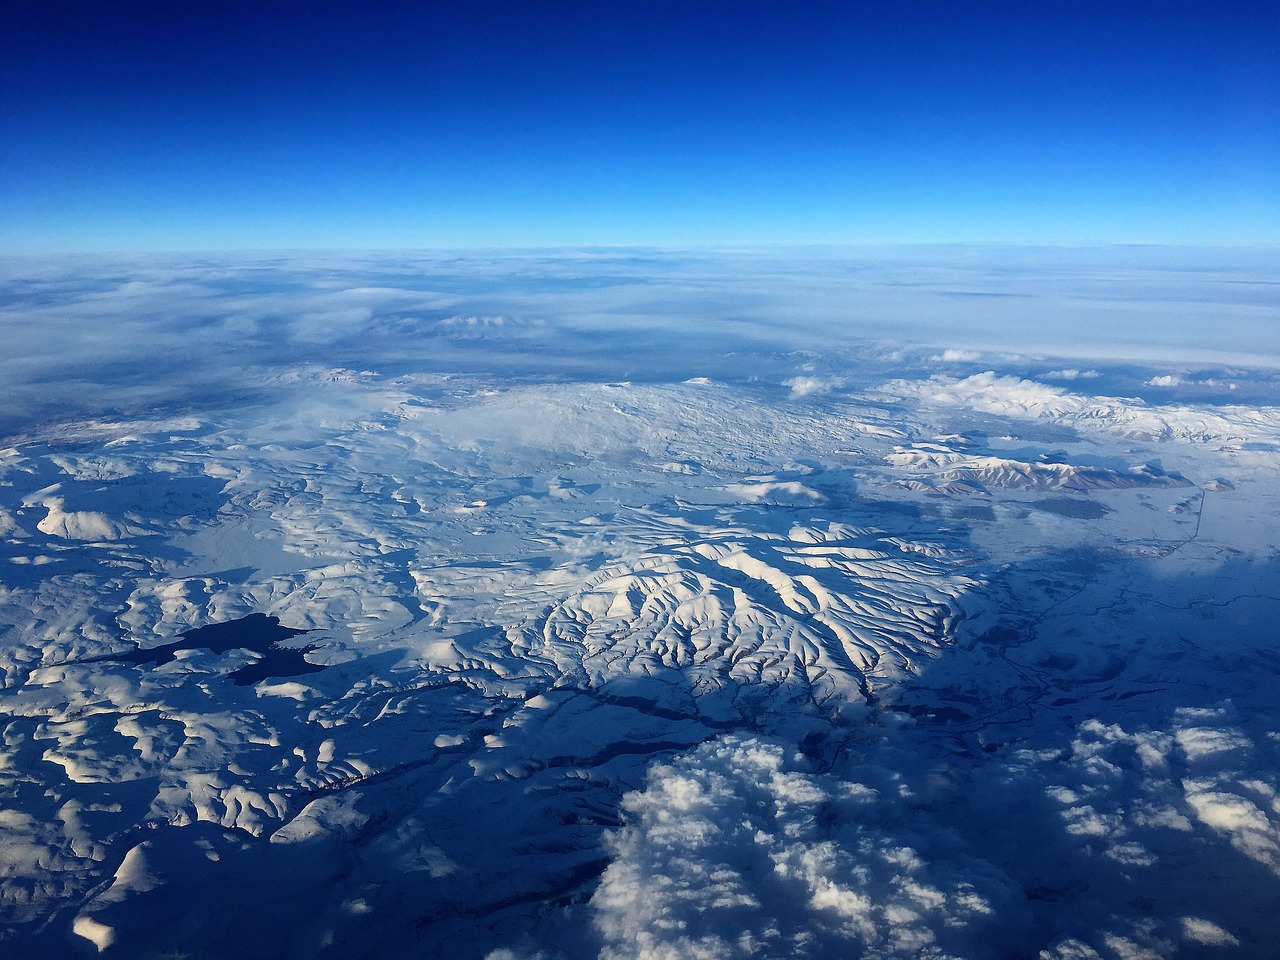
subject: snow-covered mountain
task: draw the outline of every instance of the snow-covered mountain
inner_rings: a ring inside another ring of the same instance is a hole
[[[1280,407],[1147,402],[1052,387],[1015,372],[956,376],[861,345],[726,359],[702,345],[669,378],[578,375],[410,368],[395,337],[460,344],[449,363],[557,342],[555,326],[444,306],[415,326],[411,299],[400,295],[357,344],[305,328],[325,362],[281,357],[244,373],[240,391],[26,423],[0,450],[0,948],[6,956],[470,957],[1006,957],[1267,956],[1280,932],[1275,697]]]

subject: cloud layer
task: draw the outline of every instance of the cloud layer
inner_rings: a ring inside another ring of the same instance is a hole
[[[651,770],[646,788],[624,799],[627,826],[612,839],[614,857],[592,902],[608,960],[657,960],[682,956],[718,960],[741,957],[979,958],[1000,956],[1004,940],[996,920],[1008,920],[1009,889],[992,869],[954,853],[927,860],[916,839],[886,828],[886,808],[904,801],[880,788],[803,771],[781,745],[759,739],[730,736]]]

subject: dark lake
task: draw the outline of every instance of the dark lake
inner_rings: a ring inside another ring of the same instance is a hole
[[[300,647],[281,647],[281,643],[311,632],[282,626],[278,617],[255,613],[240,619],[211,624],[185,632],[175,641],[153,647],[94,659],[105,661],[160,665],[173,661],[178,651],[192,649],[205,649],[218,655],[237,649],[248,650],[259,654],[259,659],[227,674],[236,685],[248,685],[273,677],[291,677],[322,671],[324,666],[311,663],[305,659],[305,654],[316,649],[315,645]]]

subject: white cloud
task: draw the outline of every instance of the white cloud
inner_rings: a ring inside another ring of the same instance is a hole
[[[1182,377],[1175,375],[1159,375],[1145,381],[1146,385],[1160,387],[1172,387],[1180,385],[1185,382]]]
[[[1112,933],[1108,933],[1103,936],[1103,941],[1118,960],[1165,960],[1165,952],[1155,949],[1126,937]]]
[[[626,826],[610,841],[613,859],[592,901],[607,960],[654,960],[671,957],[729,958],[763,956],[814,957],[976,957],[1000,955],[1000,938],[992,928],[1005,892],[989,868],[954,857],[931,862],[918,846],[922,838],[902,837],[884,828],[885,813],[901,801],[872,788],[802,772],[779,744],[730,736],[651,770],[646,788],[623,798]]]
[[[1101,960],[1101,955],[1087,944],[1076,939],[1069,939],[1057,944],[1051,949],[1042,950],[1039,955],[1040,960]]]
[[[1247,748],[1251,746],[1250,741],[1238,731],[1199,727],[1191,727],[1177,731],[1175,735],[1178,746],[1189,759],[1193,761],[1218,754]]]
[[[843,386],[846,381],[842,378],[824,378],[808,376],[794,377],[783,381],[783,385],[790,388],[793,397],[808,396],[806,395],[827,393]]]
[[[1257,956],[1259,944],[1274,942],[1275,922],[1262,922],[1249,904],[1256,900],[1260,877],[1244,857],[1280,878],[1280,779],[1275,772],[1278,741],[1249,735],[1229,702],[1220,707],[1175,709],[1150,726],[1089,720],[1080,722],[1067,750],[1022,751],[1008,769],[1013,778],[1002,790],[1008,797],[988,796],[986,802],[1007,803],[1008,813],[1034,810],[1036,802],[1020,790],[1038,788],[1059,819],[1061,833],[1041,835],[1033,853],[1013,850],[998,863],[1028,889],[1040,888],[1066,894],[1058,906],[1036,907],[1045,916],[1059,915],[1058,939],[1042,947],[1039,960],[1142,960],[1205,956],[1203,947],[1242,947]],[[1115,905],[1148,894],[1152,900],[1143,917],[1116,912]],[[1011,836],[1030,835],[1031,818]]]
[[[1182,931],[1184,939],[1194,943],[1210,946],[1239,946],[1239,940],[1220,926],[1206,919],[1188,916],[1182,919]]]
[[[1130,730],[1092,720],[1083,722],[1072,744],[1071,783],[1050,785],[1046,793],[1058,802],[1067,833],[1099,843],[1105,856],[1127,865],[1152,865],[1157,860],[1145,847],[1160,841],[1161,831],[1189,832],[1197,822],[1228,839],[1232,847],[1280,876],[1280,805],[1275,802],[1278,791],[1269,765],[1242,730],[1232,726],[1227,710],[1183,709],[1175,714],[1172,731]]]

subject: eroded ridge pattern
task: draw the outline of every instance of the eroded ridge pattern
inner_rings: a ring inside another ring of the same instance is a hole
[[[304,367],[263,380],[268,402],[197,416],[63,424],[14,439],[0,457],[3,612],[0,766],[0,945],[17,957],[68,949],[122,956],[690,956],[1192,956],[1207,944],[1258,957],[1274,942],[1280,785],[1262,767],[1280,731],[1256,665],[1275,665],[1266,626],[1280,610],[1274,555],[1280,416],[1275,409],[1164,405],[1080,394],[996,372],[851,386],[845,379],[760,385],[717,382],[527,384]],[[1107,907],[1159,878],[1171,879],[1145,926]],[[1208,891],[1188,881],[1193,850],[1232,879]],[[1034,867],[1021,852],[1028,836],[1046,852]],[[1231,899],[1249,886],[1256,911]]]

